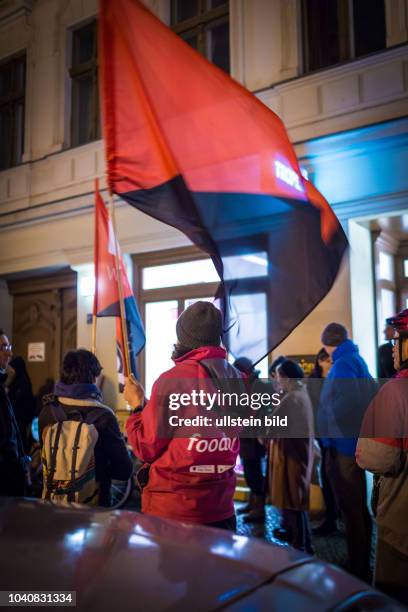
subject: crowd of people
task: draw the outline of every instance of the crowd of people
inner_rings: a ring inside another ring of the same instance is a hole
[[[161,375],[155,383],[149,400],[140,383],[130,376],[125,385],[124,396],[132,411],[126,423],[127,442],[142,465],[137,474],[143,513],[232,530],[236,528],[234,497],[236,483],[235,468],[239,453],[250,494],[248,503],[238,510],[246,523],[265,521],[265,503],[281,509],[281,524],[273,534],[300,550],[313,554],[313,535],[326,536],[338,530],[338,518],[343,520],[347,544],[349,572],[369,582],[373,529],[372,515],[368,509],[366,470],[374,474],[372,506],[377,526],[376,560],[374,582],[380,588],[408,604],[408,527],[405,519],[408,506],[408,437],[403,436],[408,424],[408,394],[403,380],[408,377],[408,309],[388,320],[385,345],[379,351],[380,374],[383,379],[378,387],[343,324],[331,323],[321,332],[321,347],[308,379],[298,363],[281,355],[269,368],[269,381],[261,380],[251,361],[242,355],[231,365],[221,341],[223,325],[220,311],[209,302],[198,301],[185,310],[176,322],[177,342],[172,355],[174,367]],[[54,502],[69,501],[109,506],[112,481],[127,482],[133,473],[133,464],[113,410],[104,404],[97,382],[103,368],[94,354],[84,349],[69,351],[63,361],[60,378],[52,391],[43,398],[39,424],[43,469],[42,497]],[[212,424],[191,436],[164,436],[160,421],[168,406],[164,390],[190,393],[198,381],[210,379],[216,386],[218,380],[238,380],[250,391],[272,388],[281,393],[279,412],[295,414],[301,437],[242,437],[238,444],[239,431],[220,431]],[[32,421],[37,410],[23,358],[12,358],[12,348],[6,334],[0,329],[0,495],[18,496],[27,494]],[[325,520],[312,531],[309,521],[310,490],[318,456],[320,481],[325,504]]]

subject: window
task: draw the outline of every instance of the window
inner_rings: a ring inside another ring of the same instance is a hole
[[[378,321],[378,338],[382,338],[382,333],[386,319],[394,315],[396,310],[395,303],[395,292],[392,290],[381,288],[380,293],[380,309]]]
[[[386,47],[385,14],[384,0],[302,0],[302,16],[304,39],[304,66],[306,72],[324,68],[331,65],[380,50]]]
[[[407,278],[408,278],[408,259],[404,259],[404,277]]]
[[[100,138],[100,121],[98,87],[97,40],[97,22],[94,21],[72,32],[72,59],[70,73],[72,81],[71,130],[71,146],[77,146]]]
[[[24,149],[24,126],[25,102],[26,58],[24,54],[0,64],[0,170],[14,166],[21,163]]]
[[[385,13],[385,4],[384,0],[354,0],[353,5],[354,46],[354,54],[356,58],[385,48],[386,44]]]
[[[195,246],[174,250],[135,256],[137,297],[145,325],[146,337],[146,348],[139,357],[139,367],[148,395],[155,379],[164,371],[172,367],[171,354],[176,341],[175,328],[177,319],[184,309],[198,300],[210,301],[219,307],[219,302],[213,298],[219,283],[219,278],[210,259],[204,256]],[[265,344],[260,350],[267,352],[266,342],[268,319],[268,296],[266,287],[268,276],[267,252],[259,252],[241,256],[239,263],[239,277],[246,280],[243,291],[232,299],[232,309],[240,312],[241,320],[247,328],[259,330]],[[230,266],[236,267],[236,256],[231,256],[224,259],[226,281],[232,273]],[[268,375],[268,357],[256,366],[265,379]],[[230,341],[234,344],[234,333],[238,329],[234,326],[230,332]],[[256,300],[256,318],[254,318],[251,309]],[[235,359],[230,354],[230,361]],[[247,301],[251,295],[251,302]]]
[[[172,22],[173,30],[178,34],[191,46],[229,74],[230,68],[229,35],[229,3],[224,0],[172,0]]]
[[[393,256],[387,253],[380,251],[379,254],[379,279],[381,280],[394,281],[394,260]]]
[[[209,259],[196,260],[148,267],[143,269],[143,289],[147,290],[188,285],[193,285],[203,283],[219,283],[219,277],[211,260]],[[266,252],[261,252],[238,256],[231,256],[224,258],[224,276],[225,280],[237,278],[254,278],[267,276],[267,269],[268,261]]]

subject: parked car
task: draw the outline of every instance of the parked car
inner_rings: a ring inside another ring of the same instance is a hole
[[[76,610],[121,611],[140,610],[144,612],[168,611],[189,612],[224,610],[237,612],[274,610],[288,612],[296,611],[345,610],[403,610],[401,606],[338,568],[290,548],[277,546],[221,530],[186,524],[127,511],[107,511],[80,506],[55,506],[43,500],[0,498],[0,591],[76,591]]]

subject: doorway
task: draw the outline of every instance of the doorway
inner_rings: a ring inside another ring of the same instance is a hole
[[[57,380],[63,356],[67,351],[76,347],[77,321],[77,274],[70,270],[65,270],[58,273],[45,276],[40,276],[8,279],[9,294],[13,296],[13,355],[23,357],[26,362],[28,372],[33,385],[33,391],[35,395],[48,382]]]

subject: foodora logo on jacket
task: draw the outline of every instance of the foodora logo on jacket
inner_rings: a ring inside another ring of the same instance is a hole
[[[230,438],[225,436],[218,438],[210,438],[212,439],[201,438],[201,434],[195,433],[189,439],[187,450],[190,451],[195,451],[199,453],[229,452],[237,453],[239,449],[239,437]]]

